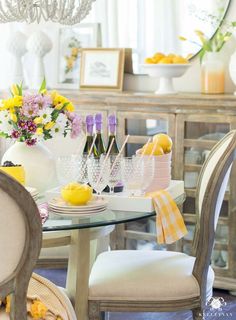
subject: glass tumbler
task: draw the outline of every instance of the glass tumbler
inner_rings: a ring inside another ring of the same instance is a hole
[[[121,169],[122,179],[126,192],[134,196],[139,195],[142,193],[142,185],[144,177],[144,167],[143,162],[139,156],[134,156],[132,157],[126,157],[122,158],[121,163]]]
[[[109,180],[110,168],[110,164],[109,160],[105,161],[103,157],[99,157],[101,158],[89,158],[87,162],[88,176],[88,181],[91,186],[96,192],[100,196],[102,192],[108,184]]]

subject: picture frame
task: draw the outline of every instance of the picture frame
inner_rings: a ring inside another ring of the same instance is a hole
[[[125,48],[88,48],[82,49],[81,56],[80,81],[80,90],[114,90],[121,91],[123,88],[124,73],[125,57]]]
[[[101,29],[99,23],[82,23],[74,27],[65,27],[59,29],[58,42],[58,51],[57,74],[57,80],[56,87],[60,88],[71,89],[78,89],[79,87],[80,68],[81,50],[83,48],[93,48],[101,46]]]

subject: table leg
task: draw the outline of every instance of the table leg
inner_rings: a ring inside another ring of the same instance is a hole
[[[76,315],[78,320],[88,320],[88,285],[89,281],[90,249],[90,229],[82,229],[80,230],[75,230],[71,231],[71,242],[69,254],[68,270],[67,275],[67,282],[66,287],[69,297],[71,298],[74,305]]]

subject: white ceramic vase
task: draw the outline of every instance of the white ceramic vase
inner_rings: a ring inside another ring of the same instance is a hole
[[[34,146],[28,146],[22,142],[16,142],[4,153],[2,160],[2,164],[6,161],[11,161],[15,164],[20,164],[24,167],[26,175],[26,186],[37,188],[38,191],[42,192],[51,188],[55,187],[57,184],[57,179],[55,161],[53,156],[49,149],[42,144],[39,143]]]

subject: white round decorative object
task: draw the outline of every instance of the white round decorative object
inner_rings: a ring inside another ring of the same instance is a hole
[[[26,175],[26,186],[33,187],[41,192],[56,186],[57,184],[57,177],[56,172],[55,161],[51,152],[44,145],[39,143],[33,146],[28,146],[22,142],[16,142],[4,153],[2,160],[2,164],[6,161],[11,161],[15,164],[20,164],[24,167]]]
[[[31,82],[32,86],[32,89],[38,89],[42,82],[45,77],[45,73],[44,64],[43,60],[45,55],[52,49],[52,42],[50,38],[44,32],[40,31],[35,31],[29,38],[27,42],[27,48],[29,52],[35,56],[34,74]]]
[[[143,68],[150,77],[155,77],[160,78],[159,87],[156,91],[155,94],[161,95],[166,94],[175,94],[178,92],[174,89],[173,82],[173,78],[181,77],[187,70],[191,65],[189,64],[143,64],[142,66]]]
[[[14,83],[18,83],[20,84],[22,82],[24,86],[24,79],[22,62],[22,58],[25,54],[27,51],[26,46],[26,42],[27,38],[24,33],[20,32],[21,31],[16,31],[11,34],[7,41],[6,46],[7,50],[12,54],[14,59],[11,77],[11,82]]]

